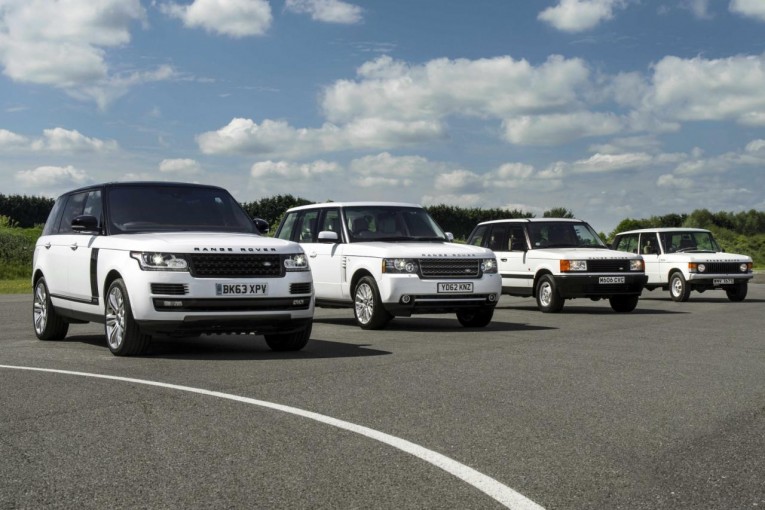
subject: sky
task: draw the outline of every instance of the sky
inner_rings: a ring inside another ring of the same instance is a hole
[[[287,194],[315,201],[384,200],[472,207],[518,209],[540,216],[547,210],[562,206],[606,233],[623,219],[707,209],[715,211],[765,210],[765,0],[57,0],[0,0],[0,193],[50,196],[93,183],[121,180],[155,180],[208,183],[226,187],[241,203]]]

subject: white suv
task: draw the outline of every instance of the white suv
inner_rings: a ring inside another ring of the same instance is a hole
[[[591,227],[583,221],[572,219],[541,218],[537,219],[512,219],[483,222],[475,227],[468,240],[468,244],[490,248],[497,254],[503,293],[515,296],[536,297],[538,308],[544,312],[560,312],[566,299],[585,297],[595,300],[608,299],[613,310],[620,312],[629,312],[635,309],[646,280],[642,258],[637,254],[613,251],[606,246]]]
[[[304,252],[298,244],[261,236],[255,223],[227,191],[218,187],[186,184],[145,182],[141,183],[113,183],[91,186],[66,193],[57,199],[35,248],[33,263],[33,325],[37,337],[45,341],[65,338],[70,323],[93,322],[104,323],[108,347],[114,355],[134,355],[144,353],[153,334],[189,336],[205,333],[262,333],[273,350],[298,350],[305,346],[311,334],[314,307],[311,274]]]
[[[683,302],[688,300],[691,290],[701,292],[714,289],[724,289],[729,299],[734,302],[743,301],[747,294],[749,280],[753,278],[752,267],[752,259],[745,255],[724,253],[709,230],[686,228],[655,228],[623,232],[616,235],[613,244],[616,249],[642,254],[645,262],[648,279],[646,289],[651,290],[658,288],[668,290],[673,301]]]
[[[408,316],[418,313],[456,313],[459,322],[465,327],[484,327],[491,321],[501,288],[494,254],[489,249],[453,243],[424,209],[419,205],[381,202],[357,202],[353,203],[328,203],[296,207],[286,212],[275,237],[301,243],[309,258],[313,276],[317,306],[336,307],[353,307],[357,324],[364,329],[380,329],[395,316]]]

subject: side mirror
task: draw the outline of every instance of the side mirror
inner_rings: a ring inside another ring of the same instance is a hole
[[[269,224],[264,219],[258,218],[253,218],[253,221],[256,228],[261,234],[267,234],[269,231]]]
[[[452,242],[454,241],[454,237],[453,233],[449,232],[445,232],[446,237],[448,242]]]
[[[95,232],[100,233],[98,218],[94,216],[88,215],[82,215],[76,217],[72,220],[71,227],[73,231],[78,233],[91,232]]]
[[[321,231],[318,235],[318,243],[339,243],[339,238],[338,233],[334,231]]]

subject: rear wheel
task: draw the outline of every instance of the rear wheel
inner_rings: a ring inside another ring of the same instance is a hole
[[[280,352],[291,351],[299,351],[308,343],[312,330],[312,323],[310,323],[299,331],[288,333],[277,333],[264,335],[267,345],[274,351]]]
[[[621,313],[625,313],[633,311],[636,307],[640,296],[635,295],[633,296],[614,296],[608,299],[613,310]]]
[[[488,307],[475,310],[460,311],[456,313],[458,320],[462,326],[473,328],[486,327],[491,321],[493,316],[494,308],[492,307]]]
[[[43,276],[35,283],[33,302],[33,324],[36,336],[41,340],[60,340],[64,338],[68,331],[69,324],[58,314],[51,301],[46,282]]]
[[[681,272],[677,271],[670,274],[669,288],[670,294],[672,299],[677,302],[683,302],[688,301],[691,290]]]
[[[143,354],[147,349],[151,339],[150,335],[142,333],[133,317],[132,310],[126,288],[122,279],[117,279],[110,284],[107,292],[104,312],[105,316],[105,334],[110,351],[117,356],[130,356]]]
[[[354,311],[357,324],[363,329],[381,329],[392,319],[392,315],[383,308],[378,288],[374,279],[370,276],[364,276],[358,282],[354,291]]]
[[[539,310],[546,313],[556,313],[561,311],[564,304],[564,300],[558,293],[555,282],[552,276],[548,274],[544,274],[539,280],[537,287],[536,298]]]
[[[748,286],[746,282],[741,284],[738,284],[733,287],[726,289],[726,293],[729,300],[733,302],[740,302],[744,300],[747,294],[748,290]]]

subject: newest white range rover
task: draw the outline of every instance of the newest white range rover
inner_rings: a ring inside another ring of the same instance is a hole
[[[103,322],[108,346],[114,355],[136,355],[145,352],[153,334],[191,336],[206,333],[261,333],[273,350],[298,350],[305,346],[310,337],[314,308],[311,272],[302,248],[296,243],[261,236],[256,224],[227,191],[219,187],[176,183],[141,182],[137,183],[111,183],[86,187],[65,194],[57,199],[35,248],[33,266],[33,325],[37,337],[45,341],[65,338],[70,323]]]
[[[464,327],[484,327],[490,322],[501,291],[501,284],[494,255],[489,249],[453,243],[421,205],[381,202],[321,203],[287,210],[275,237],[300,243],[308,256],[313,276],[317,307],[353,307],[357,324],[364,329],[378,329],[383,327],[395,316],[408,316],[419,313],[454,313]]]
[[[737,302],[743,301],[747,294],[749,280],[753,278],[751,257],[739,254],[724,253],[709,230],[692,228],[655,228],[623,232],[616,235],[613,244],[616,249],[642,254],[645,262],[648,279],[646,289],[651,290],[661,288],[668,291],[673,301],[682,302],[689,300],[691,289],[700,292],[715,289],[724,289],[730,301]]]

